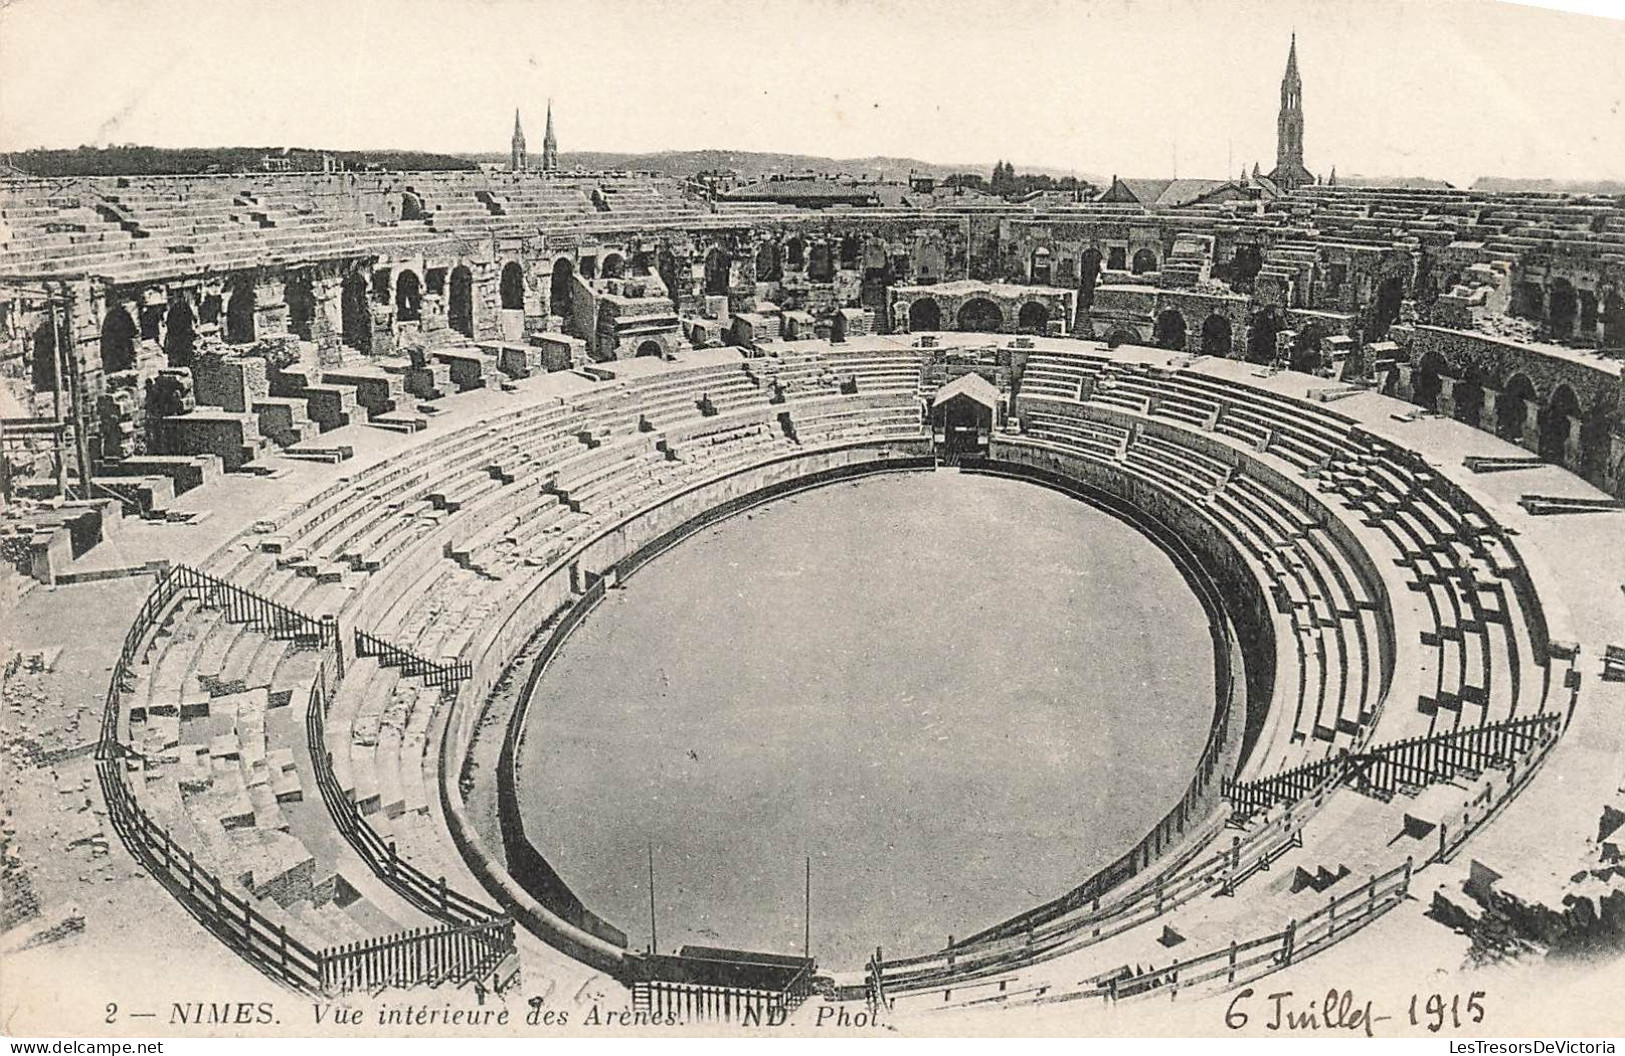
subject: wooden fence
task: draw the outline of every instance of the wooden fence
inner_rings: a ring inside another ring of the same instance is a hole
[[[355,649],[357,657],[377,657],[382,667],[400,667],[404,676],[420,678],[426,686],[439,688],[454,685],[471,677],[473,672],[472,663],[467,661],[440,662],[426,659],[357,628],[355,632]]]
[[[1562,716],[1556,713],[1542,713],[1435,735],[1420,736],[1355,752],[1347,751],[1253,782],[1224,781],[1224,794],[1232,802],[1233,818],[1239,822],[1280,802],[1293,802],[1328,782],[1345,784],[1384,798],[1450,779],[1462,773],[1477,774],[1493,767],[1510,767],[1515,778],[1517,767],[1532,753],[1554,742],[1562,728]]]
[[[501,964],[515,951],[513,921],[433,882],[398,859],[392,872],[438,908],[449,923],[439,928],[414,930],[336,947],[315,949],[288,933],[286,922],[271,919],[203,864],[142,808],[124,777],[130,754],[118,737],[121,695],[134,685],[136,667],[148,636],[183,594],[195,593],[206,606],[222,609],[228,621],[248,623],[270,636],[299,638],[330,649],[311,690],[313,709],[320,712],[338,682],[343,651],[334,621],[316,619],[184,566],[175,566],[159,579],[127,632],[109,684],[96,754],[98,776],[112,825],[133,856],[210,932],[271,978],[299,992],[336,994],[359,989],[471,983],[497,978]],[[373,851],[393,855],[393,847],[373,835]],[[312,743],[314,757],[326,759],[319,739]],[[330,790],[317,766],[317,777],[325,798]]]

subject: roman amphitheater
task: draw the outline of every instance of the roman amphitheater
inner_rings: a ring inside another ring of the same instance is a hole
[[[1416,962],[1452,970],[1618,949],[1625,908],[1620,860],[1625,692],[1625,201],[1603,197],[1357,188],[1312,180],[1286,148],[1276,174],[1228,181],[1115,181],[1108,193],[1005,200],[918,191],[892,206],[739,201],[648,174],[495,171],[5,179],[0,185],[0,313],[8,402],[3,427],[9,654],[5,713],[7,969],[70,963],[111,994],[184,958],[188,975],[330,998],[427,993],[533,1009],[591,996],[654,1023],[867,1017],[926,1031],[943,1012],[1100,1011],[1271,987],[1318,964]]]

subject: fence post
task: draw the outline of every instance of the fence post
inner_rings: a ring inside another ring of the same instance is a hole
[[[1288,924],[1283,936],[1284,940],[1282,958],[1282,967],[1290,966],[1293,962],[1297,921],[1293,918]]]
[[[332,614],[323,614],[321,618],[322,630],[322,637],[331,641],[336,662],[335,677],[342,678],[345,667],[345,650],[336,615]]]
[[[1233,984],[1235,981],[1237,962],[1238,948],[1237,944],[1234,940],[1229,944],[1228,959],[1227,984]]]

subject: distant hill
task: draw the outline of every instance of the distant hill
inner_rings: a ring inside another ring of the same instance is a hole
[[[351,169],[379,168],[388,170],[475,169],[474,163],[460,156],[411,151],[381,150],[353,151],[323,151],[306,148],[255,147],[163,148],[140,146],[114,146],[102,148],[42,149],[13,152],[4,158],[12,166],[29,175],[52,177],[103,175],[179,175],[267,171],[266,158],[295,171],[321,171],[323,154],[332,156],[343,167]]]
[[[1444,180],[1422,177],[1388,176],[1366,176],[1355,174],[1347,176],[1339,175],[1337,179],[1339,186],[1384,188],[1416,190],[1443,190],[1454,189],[1453,185]]]
[[[1565,180],[1494,177],[1481,177],[1472,184],[1472,190],[1495,192],[1533,192],[1579,194],[1625,195],[1625,180]]]
[[[648,153],[560,152],[560,164],[563,169],[652,171],[666,176],[681,177],[714,170],[736,170],[745,181],[794,172],[843,173],[886,180],[904,180],[911,173],[941,177],[957,173],[991,174],[992,163],[934,163],[911,158],[883,156],[841,159],[810,155],[707,149]],[[1017,165],[1018,172],[1045,174],[1058,177],[1072,175],[1070,170]],[[508,154],[465,155],[472,160],[487,163],[507,163]],[[1097,175],[1077,173],[1078,178],[1100,185],[1105,181]]]

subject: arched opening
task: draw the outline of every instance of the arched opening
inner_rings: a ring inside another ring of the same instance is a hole
[[[1300,328],[1294,340],[1290,367],[1295,371],[1314,374],[1319,372],[1324,365],[1322,353],[1322,340],[1326,335],[1325,328],[1318,324],[1310,323]]]
[[[1582,422],[1580,438],[1581,450],[1580,474],[1595,483],[1601,481],[1605,475],[1611,450],[1611,417],[1612,403],[1605,403],[1594,408]]]
[[[1567,444],[1570,426],[1568,421],[1581,418],[1581,410],[1578,399],[1573,389],[1568,384],[1559,384],[1538,415],[1539,435],[1539,456],[1545,461],[1558,465],[1566,465]]]
[[[1398,320],[1404,296],[1404,281],[1397,277],[1390,277],[1379,286],[1373,309],[1373,318],[1371,332],[1372,340],[1380,340],[1385,337],[1391,325]]]
[[[1158,271],[1158,259],[1156,253],[1148,248],[1141,248],[1135,252],[1132,262],[1132,273],[1137,274],[1144,274]]]
[[[574,268],[570,259],[561,257],[554,262],[550,282],[550,310],[552,314],[570,320],[573,298],[573,288]]]
[[[313,330],[317,307],[312,278],[309,272],[299,272],[290,278],[285,287],[285,300],[288,310],[289,331],[306,341],[313,340]]]
[[[100,347],[103,371],[109,374],[131,370],[135,365],[135,351],[137,328],[129,313],[121,306],[113,306],[104,319],[101,332]]]
[[[854,236],[847,236],[841,240],[839,254],[840,266],[845,269],[855,268],[858,263],[860,248],[860,241]]]
[[[239,344],[252,343],[255,339],[256,326],[255,321],[257,297],[252,282],[240,279],[232,288],[226,308],[225,340],[229,343]]]
[[[1412,399],[1415,404],[1429,411],[1437,410],[1438,400],[1442,387],[1441,377],[1448,366],[1441,355],[1433,350],[1425,353],[1415,370],[1412,379]]]
[[[1035,301],[1030,301],[1022,305],[1018,313],[1017,328],[1018,332],[1034,334],[1044,334],[1047,330],[1049,318],[1049,309],[1044,305]]]
[[[756,257],[756,282],[776,282],[782,280],[782,269],[780,258],[779,247],[775,242],[765,242],[759,247]]]
[[[632,256],[631,271],[634,276],[643,277],[651,275],[654,270],[654,254],[647,251],[639,251]]]
[[[585,280],[592,280],[598,278],[598,265],[597,258],[592,256],[584,256],[579,259],[578,266],[580,276]]]
[[[1608,295],[1602,306],[1603,347],[1612,351],[1625,351],[1625,297],[1618,292],[1613,292]]]
[[[799,238],[792,238],[785,246],[785,260],[788,267],[797,270],[802,269],[805,265],[805,242]]]
[[[1251,291],[1257,275],[1262,267],[1262,250],[1257,244],[1242,244],[1236,246],[1228,268],[1228,277],[1231,287],[1239,291]]]
[[[815,282],[831,282],[834,277],[834,264],[831,249],[827,243],[819,242],[811,247],[808,257],[807,275],[809,280]]]
[[[373,301],[382,306],[391,305],[393,285],[391,272],[389,268],[376,268],[372,274],[371,293]]]
[[[1140,344],[1140,335],[1132,330],[1124,328],[1117,328],[1110,332],[1107,339],[1107,348],[1115,348],[1125,344],[1136,345]]]
[[[727,296],[730,290],[732,261],[730,256],[719,248],[713,248],[707,255],[705,263],[704,282],[705,294],[712,296]]]
[[[652,340],[647,340],[638,345],[635,353],[636,357],[653,357],[658,358],[662,356],[663,351],[659,342]]]
[[[1003,327],[1003,315],[997,304],[986,298],[971,298],[960,307],[957,317],[957,330],[968,332],[999,332]]]
[[[1276,336],[1283,328],[1284,324],[1277,310],[1273,307],[1268,307],[1253,314],[1249,320],[1247,350],[1247,358],[1249,362],[1261,364],[1272,363],[1276,357]]]
[[[1153,340],[1158,347],[1176,351],[1184,351],[1186,342],[1186,326],[1182,313],[1173,309],[1166,309],[1157,316],[1154,327]]]
[[[1201,337],[1201,351],[1204,355],[1228,357],[1232,349],[1232,326],[1227,318],[1216,313],[1210,315],[1204,320]]]
[[[474,334],[473,277],[470,269],[462,264],[452,269],[449,280],[448,303],[448,326],[453,330],[471,339]]]
[[[1548,301],[1549,309],[1549,323],[1552,336],[1560,340],[1567,339],[1573,335],[1578,312],[1578,301],[1576,293],[1571,283],[1564,279],[1557,279],[1552,283]]]
[[[941,329],[941,314],[940,307],[934,299],[928,297],[915,300],[910,304],[908,314],[908,325],[911,332],[926,331],[937,331]]]
[[[1050,251],[1046,248],[1040,247],[1031,254],[1029,273],[1033,284],[1046,285],[1052,284],[1052,265]]]
[[[398,322],[412,322],[421,320],[421,310],[422,290],[420,281],[416,273],[409,269],[404,269],[397,275],[395,296],[396,318]]]
[[[499,289],[501,307],[505,310],[522,310],[524,306],[524,274],[522,265],[517,262],[508,262],[504,266],[500,276]]]
[[[58,372],[58,361],[65,346],[65,335],[61,333],[59,321],[54,327],[51,319],[47,318],[33,332],[31,373],[34,392],[50,392],[55,389]]]
[[[625,259],[620,253],[610,253],[604,257],[601,269],[601,276],[606,279],[620,279],[625,277],[626,269]]]
[[[364,274],[357,272],[345,277],[341,293],[342,339],[347,346],[365,352],[371,351],[371,311],[369,301],[368,279]]]
[[[1582,345],[1594,345],[1598,338],[1597,332],[1599,313],[1599,305],[1596,294],[1592,291],[1583,289],[1577,291],[1579,303],[1579,311],[1575,337]]]
[[[164,346],[168,363],[171,367],[186,367],[191,365],[196,336],[194,312],[183,294],[171,300],[166,317]]]
[[[1527,406],[1535,400],[1535,391],[1529,378],[1522,374],[1516,374],[1508,380],[1497,402],[1496,432],[1498,436],[1513,443],[1522,444]]]
[[[1126,247],[1110,247],[1108,251],[1106,269],[1112,271],[1127,271],[1127,252]]]
[[[1098,249],[1092,247],[1084,252],[1080,260],[1080,275],[1079,302],[1081,307],[1087,308],[1092,305],[1096,287],[1101,271],[1102,256]]]
[[[401,203],[401,221],[416,221],[424,219],[426,215],[422,199],[415,193],[409,190],[403,193]]]
[[[161,336],[160,331],[163,318],[166,312],[166,306],[162,304],[146,304],[140,310],[139,326],[140,340],[158,342]]]
[[[1454,388],[1454,419],[1471,426],[1480,427],[1484,401],[1484,387],[1480,378],[1473,372],[1457,381]]]

